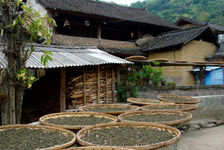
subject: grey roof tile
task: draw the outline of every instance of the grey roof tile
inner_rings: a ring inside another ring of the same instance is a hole
[[[166,21],[158,16],[154,15],[147,11],[142,9],[127,7],[111,4],[100,2],[95,2],[91,0],[39,0],[39,1],[42,5],[48,9],[53,10],[57,10],[63,12],[83,13],[84,14],[95,15],[104,17],[108,18],[112,18],[120,20],[124,20],[134,22],[143,23],[162,26],[170,28],[175,28],[175,29],[179,28],[176,25]]]

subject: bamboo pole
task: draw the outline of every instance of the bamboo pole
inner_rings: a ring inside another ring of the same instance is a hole
[[[85,72],[85,68],[83,66],[83,98],[84,102],[83,100],[84,105],[86,105],[86,81]]]
[[[61,71],[61,77],[60,92],[60,111],[63,112],[65,111],[66,107],[66,96],[65,95],[66,87],[65,83],[66,85],[66,68],[62,68]]]
[[[97,104],[101,103],[100,102],[100,66],[97,66]]]

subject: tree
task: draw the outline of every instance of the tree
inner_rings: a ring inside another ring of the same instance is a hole
[[[52,30],[49,26],[52,25],[56,25],[53,19],[52,19],[47,16],[45,18],[49,25],[48,27],[44,25],[43,17],[38,13],[27,7],[25,3],[21,0],[0,0],[0,8],[2,15],[2,23],[1,32],[3,51],[6,60],[8,64],[1,72],[0,81],[1,85],[0,88],[3,93],[6,94],[6,98],[2,102],[1,107],[2,125],[20,123],[21,121],[21,114],[23,98],[23,95],[25,88],[31,88],[33,82],[36,80],[34,76],[31,75],[25,66],[27,60],[35,49],[33,43],[40,41],[40,36],[43,37],[43,44],[50,44],[50,39]],[[44,65],[49,59],[51,61],[50,52],[45,52],[42,57],[41,61]]]

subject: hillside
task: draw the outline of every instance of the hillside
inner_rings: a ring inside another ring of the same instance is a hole
[[[131,7],[140,8],[145,8],[145,6],[149,5],[148,10],[152,13],[157,15],[169,21],[174,22],[181,16],[183,16],[193,18],[198,20],[217,24],[222,25],[224,25],[224,0],[146,0],[142,2],[131,3]]]

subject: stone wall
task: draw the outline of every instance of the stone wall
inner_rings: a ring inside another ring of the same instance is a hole
[[[155,97],[159,94],[172,94],[184,96],[197,96],[214,95],[224,95],[224,85],[213,85],[211,86],[183,86],[177,87],[174,89],[167,89],[167,87],[161,87],[157,89],[153,89],[149,87],[143,87],[139,89],[139,97],[142,98],[157,98]]]
[[[177,128],[181,130],[183,132],[195,130],[199,130],[204,128],[208,128],[217,126],[222,125],[224,124],[224,86],[203,86],[199,87],[195,86],[184,86],[182,87],[177,87],[177,88],[173,90],[168,90],[163,88],[157,89],[159,90],[154,90],[147,88],[142,88],[139,92],[139,97],[144,98],[151,98],[155,99],[158,94],[172,94],[186,96],[194,97],[195,98],[200,99],[200,103],[196,104],[198,105],[198,109],[190,112],[193,116],[191,121],[185,123],[177,126]]]

